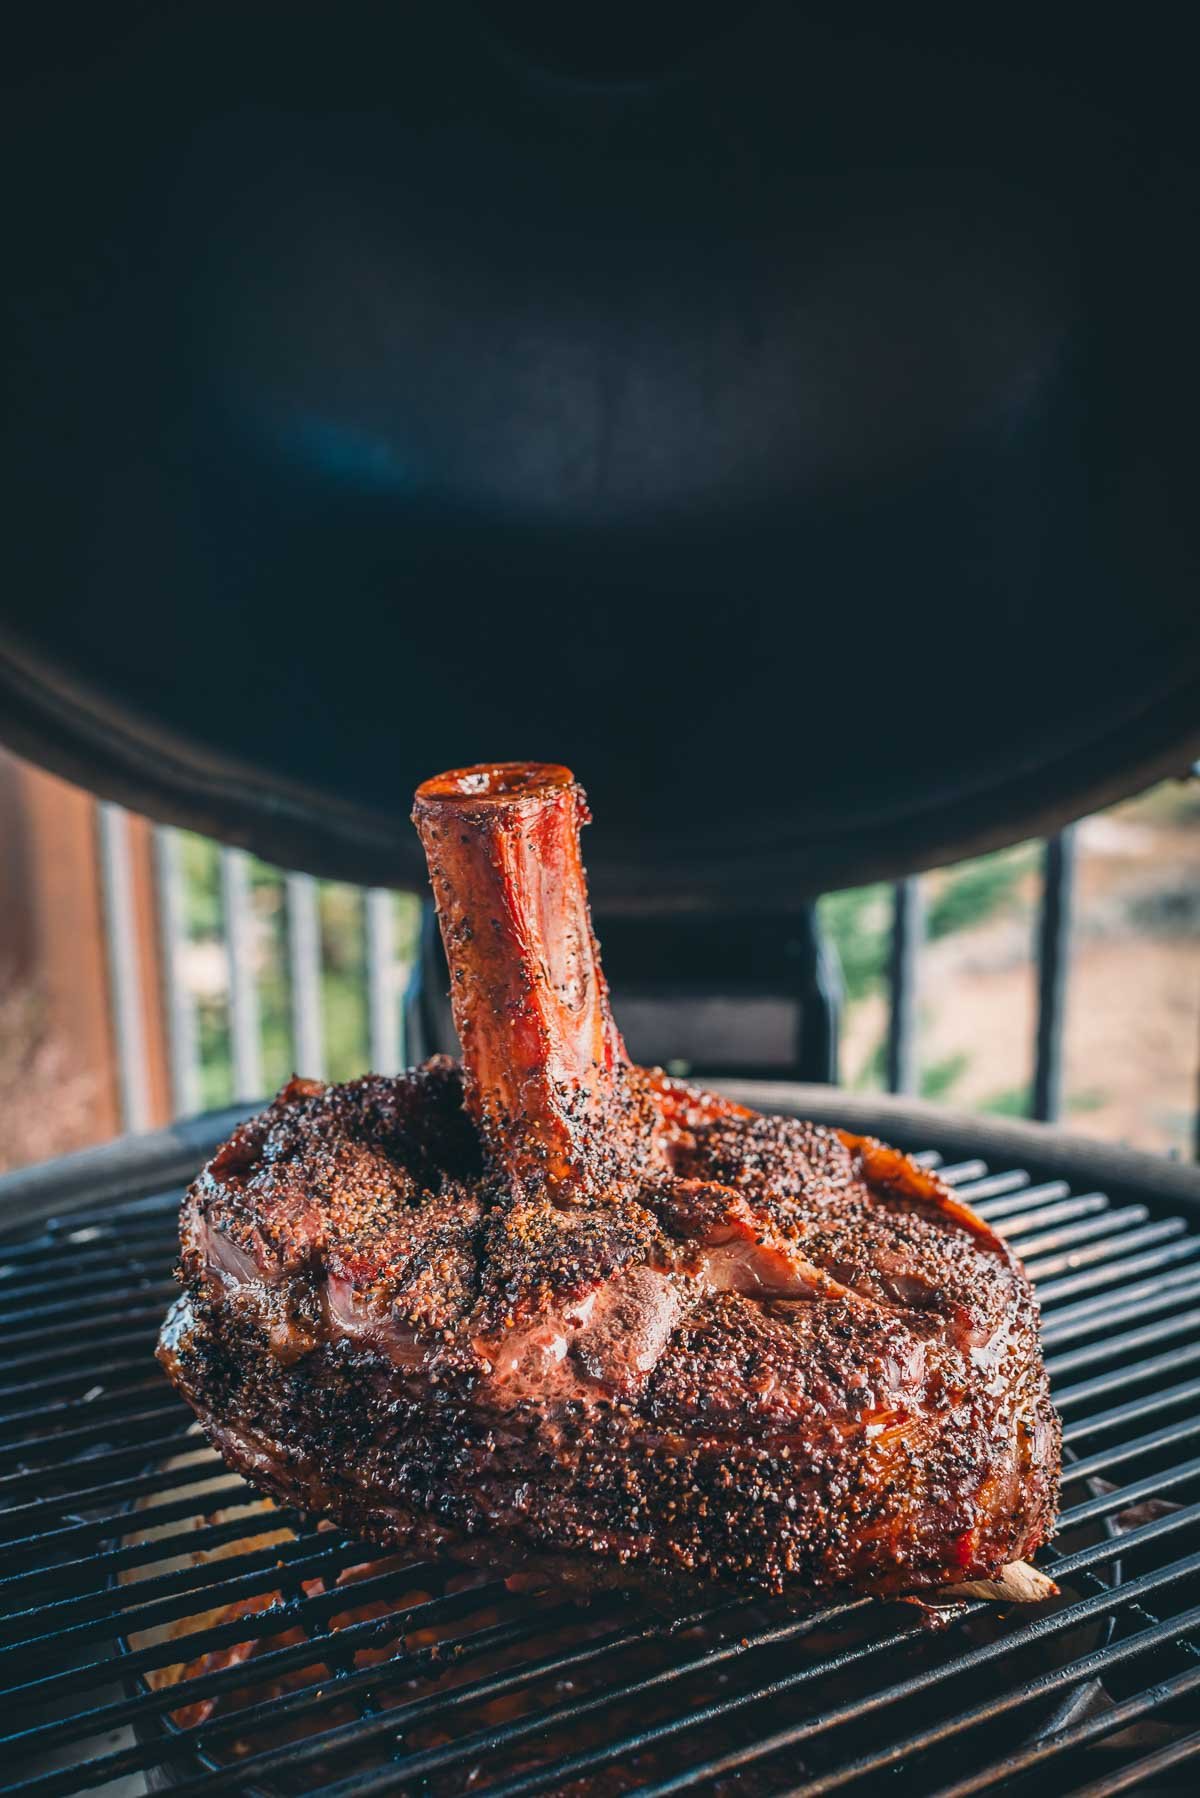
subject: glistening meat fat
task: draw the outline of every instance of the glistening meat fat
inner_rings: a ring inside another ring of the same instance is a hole
[[[1006,1245],[934,1176],[880,1143],[748,1110],[630,1063],[613,1019],[589,915],[579,842],[586,801],[565,768],[503,763],[446,773],[418,789],[415,811],[438,907],[463,1058],[332,1087],[297,1079],[219,1151],[188,1193],[181,1218],[183,1291],[163,1328],[159,1357],[228,1461],[265,1490],[378,1543],[668,1593],[709,1581],[781,1591],[899,1593],[993,1578],[1044,1542],[1054,1525],[1060,1450],[1028,1280]]]

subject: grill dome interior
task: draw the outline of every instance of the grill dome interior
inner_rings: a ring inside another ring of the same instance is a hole
[[[653,30],[628,7],[573,25],[544,7],[400,9],[352,0],[333,29],[320,9],[150,9],[127,4],[72,27],[27,18],[10,51],[1,128],[17,183],[7,213],[5,479],[10,501],[0,642],[4,734],[22,751],[134,808],[251,846],[282,865],[383,884],[419,880],[405,797],[430,769],[498,757],[560,758],[581,771],[597,806],[589,863],[602,906],[754,908],[1032,836],[1186,765],[1200,750],[1194,442],[1198,280],[1193,233],[1180,228],[1197,165],[1187,55],[1146,31],[1039,18],[1031,32],[962,13],[818,23],[800,8],[668,9]]]

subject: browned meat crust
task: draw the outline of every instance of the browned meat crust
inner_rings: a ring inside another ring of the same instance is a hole
[[[477,1179],[478,1150],[461,1128],[458,1070],[439,1061],[411,1075],[323,1089],[296,1082],[221,1153],[192,1189],[183,1216],[185,1294],[163,1336],[162,1359],[228,1456],[259,1483],[378,1541],[411,1542],[411,1513],[464,1537],[499,1534],[518,1552],[596,1556],[659,1588],[680,1574],[780,1587],[892,1591],[989,1574],[1032,1551],[1053,1526],[1059,1435],[1036,1348],[1036,1317],[1027,1284],[1006,1248],[931,1178],[898,1155],[787,1120],[726,1117],[696,1131],[674,1170],[639,1188],[562,1210]],[[581,1316],[581,1302],[600,1293],[607,1316]],[[752,1255],[752,1274],[737,1278],[739,1244]],[[704,1268],[715,1247],[727,1250],[724,1266]],[[696,1184],[710,1167],[723,1184]]]
[[[184,1293],[164,1328],[159,1356],[229,1460],[266,1488],[382,1543],[494,1558],[668,1593],[713,1580],[789,1591],[894,1593],[989,1576],[1033,1551],[1053,1529],[1060,1448],[1028,1282],[1006,1246],[933,1176],[884,1145],[746,1110],[629,1064],[611,1016],[587,913],[577,841],[583,800],[564,770],[501,767],[439,777],[418,801],[446,938],[466,1071],[443,1059],[403,1076],[328,1087],[297,1080],[221,1150],[187,1195],[182,1221]]]

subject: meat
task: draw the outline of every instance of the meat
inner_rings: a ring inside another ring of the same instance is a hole
[[[585,799],[565,768],[506,764],[446,774],[420,788],[415,807],[442,924],[464,1065],[440,1057],[405,1075],[330,1086],[296,1079],[221,1149],[190,1190],[182,1212],[182,1291],[163,1329],[159,1357],[227,1459],[261,1487],[379,1543],[672,1595],[710,1581],[800,1593],[899,1593],[994,1577],[1045,1541],[1054,1524],[1061,1440],[1038,1347],[1036,1306],[1023,1271],[1003,1242],[932,1174],[880,1143],[750,1111],[629,1063],[611,1012],[589,916],[578,843]]]

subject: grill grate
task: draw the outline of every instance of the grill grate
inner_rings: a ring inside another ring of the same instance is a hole
[[[178,1193],[72,1215],[0,1250],[0,1685],[7,1790],[44,1797],[89,1789],[125,1794],[172,1783],[179,1792],[470,1793],[747,1791],[754,1794],[864,1790],[899,1767],[912,1791],[962,1795],[997,1788],[1084,1793],[1187,1789],[1200,1735],[1188,1729],[1200,1673],[1200,1232],[1149,1197],[1130,1203],[971,1159],[941,1171],[1023,1254],[1044,1303],[1044,1340],[1069,1447],[1063,1532],[1042,1561],[1061,1584],[1061,1599],[1021,1612],[974,1602],[934,1629],[920,1607],[856,1600],[800,1616],[777,1601],[724,1599],[682,1618],[605,1597],[582,1610],[549,1592],[512,1595],[502,1582],[431,1564],[401,1564],[293,1513],[266,1507],[202,1447],[149,1355],[171,1284]]]

